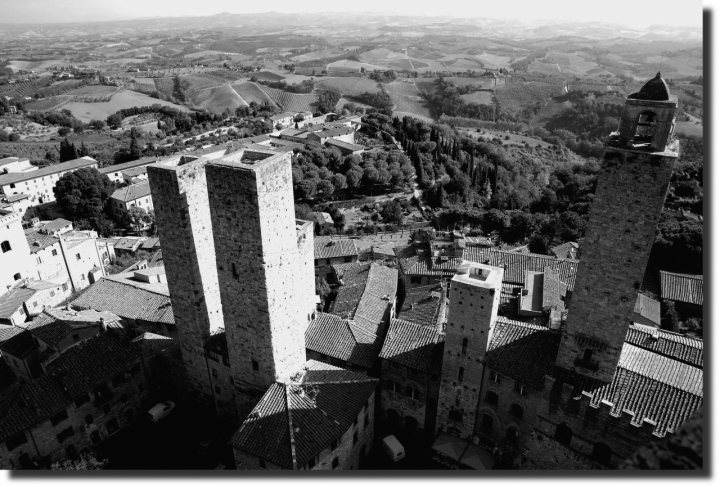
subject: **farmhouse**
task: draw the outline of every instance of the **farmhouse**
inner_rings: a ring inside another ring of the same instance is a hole
[[[103,167],[98,170],[101,174],[105,174],[113,182],[117,183],[130,182],[125,178],[124,171],[139,170],[137,173],[128,173],[129,175],[134,174],[143,174],[147,172],[139,169],[143,168],[150,164],[157,162],[158,158],[156,157],[144,157],[137,160],[115,165]]]
[[[136,184],[132,184],[126,187],[116,190],[110,197],[109,203],[114,215],[119,218],[128,212],[131,208],[136,207],[142,208],[147,211],[153,210],[153,206],[149,182],[143,182]]]
[[[344,142],[344,141],[331,138],[326,141],[325,145],[330,148],[335,148],[339,149],[343,156],[363,153],[368,148],[364,146],[352,143]]]
[[[9,164],[0,168],[1,172],[5,167],[5,174],[0,173],[0,189],[4,195],[8,196],[18,194],[28,195],[33,206],[54,201],[55,197],[53,191],[56,182],[65,174],[81,168],[97,168],[97,161],[87,156],[81,158],[29,171],[26,166],[22,166],[15,172],[17,166]]]
[[[285,112],[269,117],[272,123],[274,128],[278,126],[282,129],[290,126],[293,124],[293,120],[296,114],[295,112]]]
[[[313,212],[312,215],[314,221],[315,221],[317,228],[318,226],[321,232],[327,231],[332,229],[334,224],[332,217],[328,213],[324,212]]]
[[[335,264],[357,262],[359,255],[355,240],[351,239],[335,239],[331,237],[316,237],[314,241],[315,276],[326,277],[332,272],[331,266]]]

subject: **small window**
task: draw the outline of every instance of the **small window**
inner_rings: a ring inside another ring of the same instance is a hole
[[[336,469],[338,467],[339,463],[339,457],[337,457],[333,459],[332,464],[332,469]]]
[[[486,402],[497,407],[499,398],[498,394],[493,391],[487,391],[485,401],[486,399]]]
[[[370,415],[366,414],[364,420],[364,429],[368,429],[367,428],[369,425],[369,416]]]
[[[487,432],[491,432],[493,429],[493,417],[487,414],[483,414],[482,419],[481,425],[483,430]]]
[[[217,369],[213,368],[212,369],[212,376],[215,378],[219,377],[218,376],[218,374]]]
[[[252,360],[252,367],[253,371],[258,371],[259,369],[259,364],[256,360]]]
[[[106,423],[106,427],[109,435],[113,434],[119,430],[119,424],[117,419],[115,418],[112,419]]]
[[[62,410],[50,418],[52,426],[56,426],[57,425],[64,420],[68,418],[67,412],[66,410]]]
[[[58,250],[54,249],[52,250],[51,251],[51,255],[53,256],[57,256],[57,251]]]
[[[344,258],[345,263],[351,263],[352,261],[352,257],[350,256]]]
[[[55,292],[54,290],[50,292],[50,296],[53,297],[55,296]]]
[[[358,435],[356,430],[353,435],[353,445],[356,445],[358,442]]]
[[[21,279],[21,274],[19,273],[15,273],[17,274],[13,274],[15,275],[13,276],[16,281]]]
[[[515,445],[518,443],[518,439],[519,435],[517,431],[514,427],[509,427],[506,432],[506,439],[510,444]]]
[[[259,459],[259,467],[262,469],[266,469],[266,463],[264,459]]]
[[[515,384],[514,388],[515,392],[519,394],[524,396],[528,394],[527,393],[525,385],[521,383],[516,381]]]
[[[460,367],[458,371],[458,382],[462,382],[463,381],[464,373],[464,368],[462,367]]]
[[[88,393],[85,393],[75,398],[74,402],[76,407],[79,407],[86,403],[90,401],[90,397]]]
[[[466,355],[467,351],[468,339],[466,338],[464,338],[462,342],[462,352],[461,352],[463,356]]]
[[[90,414],[89,414],[85,416],[85,421],[87,425],[89,425],[93,424],[94,420],[93,416]]]
[[[62,284],[62,287],[63,291],[67,291],[68,287],[67,283],[63,283],[65,284]]]
[[[336,449],[337,447],[337,440],[333,440],[330,445],[330,450],[332,451]]]
[[[72,335],[73,340],[76,342],[80,341],[80,337],[78,333]]]
[[[313,458],[308,462],[308,469],[313,469],[317,462],[317,456]]]
[[[414,276],[410,276],[410,283],[413,284],[421,284],[421,276],[416,276],[412,275]]]
[[[6,441],[6,444],[9,452],[20,446],[24,444],[28,441],[25,432],[20,432],[12,437]]]
[[[463,416],[463,411],[456,409],[451,409],[448,415],[449,419],[453,421],[462,422]]]
[[[38,302],[36,301],[33,302],[33,306],[35,309],[38,305]]]
[[[79,260],[77,261],[81,260],[81,255],[82,254],[78,253],[76,255],[76,260]]]

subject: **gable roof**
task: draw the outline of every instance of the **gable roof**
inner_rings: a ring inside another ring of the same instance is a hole
[[[108,311],[126,319],[139,320],[158,323],[175,324],[173,311],[166,283],[150,284],[131,281],[125,277],[130,277],[134,274],[129,273],[101,278],[98,282],[90,286],[84,293],[71,303],[74,308]],[[165,293],[159,290],[164,285]]]
[[[299,469],[348,430],[374,391],[378,380],[323,363],[310,360],[306,364],[301,378],[295,382],[282,383],[276,381],[267,391],[234,435],[230,442],[233,447],[264,459],[288,469]]]
[[[33,289],[19,288],[15,288],[0,296],[0,319],[8,319],[28,300],[37,292]]]
[[[643,317],[660,326],[661,322],[661,307],[660,302],[643,293],[638,293],[638,294],[633,312]]]
[[[22,358],[35,349],[36,346],[31,333],[23,328],[15,326],[10,327],[0,326],[0,351],[11,355],[18,358]]]
[[[117,190],[110,196],[110,198],[125,202],[131,202],[143,197],[150,196],[151,193],[149,181],[137,184],[132,184]]]
[[[546,327],[514,320],[500,316],[495,323],[487,353],[484,360],[487,366],[513,378],[539,388],[543,386],[545,377],[553,368],[559,347],[561,334]]]
[[[9,173],[0,175],[0,186],[21,182],[59,173],[64,171],[73,170],[94,165],[97,166],[97,161],[87,156],[85,157],[47,166],[36,170],[18,173]]]
[[[339,279],[342,283],[338,290],[336,298],[331,307],[330,312],[338,316],[348,319],[353,319],[357,325],[368,333],[380,336],[382,332],[379,327],[396,296],[397,288],[397,270],[373,263],[353,263],[345,266],[340,270],[334,266]]]
[[[634,324],[629,327],[626,337],[626,342],[634,345],[654,352],[689,364],[703,369],[703,340],[678,334],[664,330],[650,327],[638,324]]]
[[[28,383],[21,383],[17,382],[0,393],[0,440],[6,439],[34,425],[67,407],[70,401],[60,386],[50,376],[43,375]]]
[[[31,254],[34,254],[59,242],[59,238],[52,235],[43,234],[38,231],[40,229],[31,229],[30,231],[26,231],[25,235]]]
[[[578,243],[574,242],[567,242],[549,249],[549,250],[555,257],[560,258],[567,258],[577,260],[577,258],[572,256],[577,254],[577,250],[579,247]]]
[[[305,333],[305,345],[307,349],[369,369],[373,366],[375,359],[378,355],[381,344],[380,337],[366,332],[351,321],[343,319],[335,315],[319,312],[309,325]]]
[[[429,286],[423,286],[407,289],[402,306],[398,311],[398,317],[403,320],[418,324],[424,326],[434,326],[438,320],[438,316],[444,297],[444,289],[439,285],[431,285]]]
[[[160,160],[159,157],[146,157],[125,163],[102,167],[97,170],[102,174],[108,174],[117,172],[119,173],[128,169],[145,166],[151,164]]]
[[[703,275],[695,275],[675,273],[664,271],[660,271],[661,291],[661,298],[702,306],[704,297],[703,286]]]
[[[436,328],[424,326],[398,319],[392,319],[391,323],[380,354],[381,358],[424,372],[437,375],[441,374],[445,336],[439,332]]]
[[[115,322],[120,321],[118,317],[111,313],[92,310],[75,311],[56,308],[47,308],[32,321],[26,324],[25,328],[38,338],[48,345],[53,347],[64,338],[75,330],[100,325],[102,318],[108,322]]]
[[[473,260],[473,254],[465,252],[464,259],[480,263],[486,263],[493,266],[504,268],[503,282],[524,283],[526,271],[544,272],[548,267],[557,272],[561,282],[567,285],[567,289],[571,291],[574,287],[577,273],[578,260],[562,259],[546,255],[529,253],[522,253],[511,251],[504,251],[496,249],[488,249],[483,255],[484,261]]]
[[[358,252],[355,240],[351,239],[340,239],[329,237],[316,237],[314,240],[314,259],[323,259],[352,256],[357,256]]]

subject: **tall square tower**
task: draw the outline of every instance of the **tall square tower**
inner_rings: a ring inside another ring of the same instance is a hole
[[[295,218],[290,153],[276,154],[251,161],[240,152],[231,154],[208,164],[206,168],[211,218],[215,245],[216,261],[231,371],[234,383],[239,417],[245,417],[275,380],[285,380],[300,370],[305,362],[304,332],[308,324],[313,303],[307,303],[310,296],[306,288],[309,281],[308,266],[300,254],[298,238],[308,239],[307,232],[300,232]]]
[[[503,269],[487,265],[467,261],[463,261],[451,281],[449,288],[449,296],[450,300],[443,357],[437,423],[438,429],[452,433],[464,438],[471,436],[475,425],[475,413],[479,399],[483,370],[483,362],[497,317],[502,287]]]
[[[666,84],[659,74],[646,83],[640,91],[628,97],[619,130],[611,134],[605,150],[584,243],[580,249],[578,275],[556,364],[561,367],[604,382],[612,381],[631,319],[638,291],[641,286],[679,148],[679,142],[673,137],[677,96],[670,95]]]

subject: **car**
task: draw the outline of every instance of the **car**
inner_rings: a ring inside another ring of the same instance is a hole
[[[172,401],[165,401],[157,404],[152,408],[148,412],[151,421],[156,422],[168,415],[175,407],[175,403]]]
[[[392,461],[396,462],[404,458],[405,458],[405,450],[403,446],[397,439],[394,435],[388,435],[381,439],[381,445],[385,453]]]

